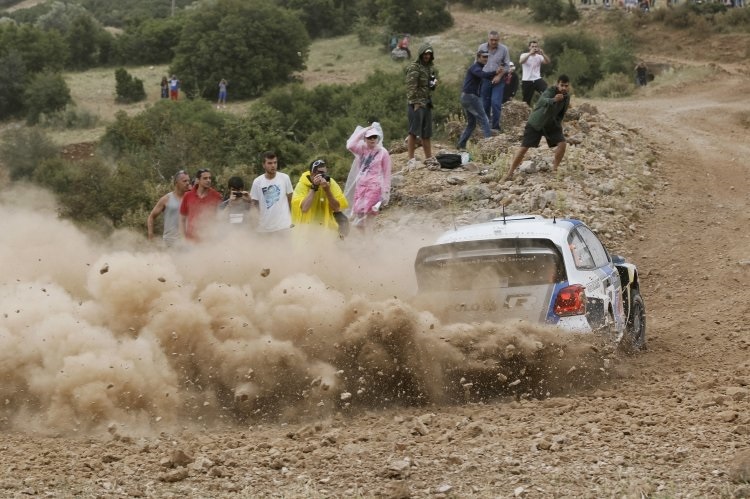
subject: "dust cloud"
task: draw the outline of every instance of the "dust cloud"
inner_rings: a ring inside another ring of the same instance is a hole
[[[3,273],[0,283],[0,428],[53,433],[83,432],[101,429],[113,422],[143,433],[186,424],[211,425],[265,419],[317,417],[332,413],[398,405],[462,403],[500,396],[541,396],[598,384],[606,375],[607,359],[584,339],[527,324],[441,324],[433,315],[412,305],[416,287],[412,264],[418,248],[433,241],[435,235],[411,227],[366,240],[352,236],[346,240],[266,239],[239,231],[226,231],[209,244],[168,252],[132,233],[121,232],[106,240],[89,235],[57,217],[53,199],[39,190],[20,187],[0,195],[0,251]]]

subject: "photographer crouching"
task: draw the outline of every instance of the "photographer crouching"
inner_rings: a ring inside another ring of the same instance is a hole
[[[341,212],[348,207],[348,203],[341,188],[336,181],[329,176],[326,161],[322,159],[317,159],[310,164],[310,170],[302,174],[294,190],[292,198],[292,221],[295,226],[318,226],[338,232],[346,229],[340,226],[346,223]]]

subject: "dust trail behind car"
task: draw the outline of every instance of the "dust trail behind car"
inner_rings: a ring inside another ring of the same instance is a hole
[[[396,405],[460,403],[504,397],[545,396],[594,387],[612,374],[607,355],[593,346],[590,338],[523,324],[442,324],[431,314],[410,303],[415,289],[412,267],[416,249],[434,236],[411,229],[408,236],[383,234],[373,240],[295,240],[283,246],[237,233],[226,234],[214,244],[167,254],[146,246],[139,235],[121,231],[105,241],[94,240],[67,222],[57,219],[52,201],[28,192],[8,191],[0,201],[4,215],[0,220],[0,254],[4,267],[0,295],[0,428],[56,433],[94,431],[113,423],[126,426],[133,432],[153,432],[184,424],[214,425],[255,420],[289,420]],[[33,199],[36,206],[28,207],[18,199]]]

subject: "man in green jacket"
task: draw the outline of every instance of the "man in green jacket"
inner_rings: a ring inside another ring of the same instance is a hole
[[[538,147],[542,137],[546,139],[548,146],[555,149],[553,164],[553,171],[556,171],[565,153],[566,143],[562,128],[562,122],[569,105],[570,99],[569,90],[570,84],[568,75],[560,75],[555,86],[547,88],[540,96],[526,124],[520,148],[514,158],[508,171],[502,180],[509,180],[522,161],[526,153],[530,147]]]
[[[431,44],[425,43],[419,49],[417,58],[406,69],[406,84],[409,130],[407,141],[408,156],[409,160],[407,164],[408,169],[413,168],[415,164],[414,155],[418,138],[421,139],[425,159],[432,157],[431,145],[432,125],[432,103],[431,94],[437,84],[437,72],[433,65],[434,57],[434,52]]]

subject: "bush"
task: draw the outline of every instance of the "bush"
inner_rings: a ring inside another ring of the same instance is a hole
[[[621,73],[607,74],[604,78],[595,84],[590,93],[591,97],[621,98],[629,96],[633,94],[636,88],[632,78],[627,74]]]
[[[601,76],[601,53],[598,40],[582,32],[573,32],[567,31],[546,36],[544,40],[544,50],[550,57],[552,61],[549,68],[550,74],[568,74],[574,84],[583,88],[590,88]],[[565,51],[568,55],[564,56]]]
[[[142,80],[136,78],[131,75],[123,68],[119,68],[115,71],[116,85],[116,101],[122,103],[129,103],[138,102],[145,99],[146,95]]]
[[[72,102],[69,89],[62,75],[45,71],[37,74],[33,77],[24,94],[24,100],[27,110],[27,123],[32,124],[36,124],[39,120],[40,116],[45,113],[53,113],[65,108],[66,105]]]
[[[548,22],[555,23],[563,21],[568,23],[573,22],[579,19],[580,15],[573,2],[563,2],[563,0],[529,0],[528,4],[531,10],[534,21],[539,22]]]
[[[635,58],[632,48],[632,44],[626,39],[621,38],[606,45],[601,55],[600,69],[602,73],[629,73],[634,66]]]
[[[269,0],[256,0],[252,2],[241,0],[218,0],[210,3],[202,3],[187,18],[175,51],[175,58],[169,72],[179,77],[186,95],[215,99],[218,82],[223,78],[230,82],[233,96],[239,99],[258,96],[274,86],[290,81],[293,73],[303,69],[310,42],[304,26],[292,12],[277,6]]]
[[[43,161],[57,156],[59,152],[58,148],[46,134],[37,128],[19,128],[6,131],[0,141],[0,155],[8,169],[12,180],[30,179],[34,176],[37,166]]]
[[[39,125],[45,127],[64,129],[88,129],[96,127],[99,122],[99,117],[88,111],[79,109],[74,106],[69,105],[63,110],[43,115],[39,121]]]

